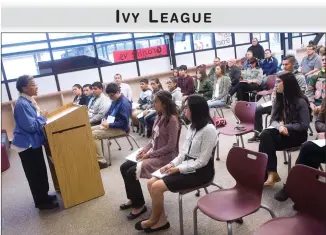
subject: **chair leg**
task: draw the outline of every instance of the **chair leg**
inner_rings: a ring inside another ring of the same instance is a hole
[[[221,112],[222,118],[224,118],[224,116],[223,109],[221,107],[219,108]]]
[[[288,154],[288,174],[289,174],[291,169],[292,163],[292,159],[291,152],[286,153]]]
[[[216,156],[216,161],[219,161],[220,160],[219,155],[219,139],[217,142],[216,148],[216,152],[217,158]]]
[[[224,189],[222,187],[213,182],[210,184],[219,188],[220,189]]]
[[[109,160],[109,164],[107,165],[111,166],[111,157],[110,144],[108,144],[108,152]]]
[[[285,165],[288,164],[287,158],[286,155],[286,151],[283,151],[284,159],[284,163]]]
[[[200,195],[200,190],[198,189],[195,194],[196,197],[199,197]]]
[[[270,115],[267,114],[265,118],[265,128],[266,130],[268,123],[267,125],[268,117]]]
[[[208,194],[209,193],[207,188],[205,187],[204,189],[206,194]]]
[[[196,206],[193,211],[193,223],[194,231],[194,235],[198,235],[197,219],[197,216],[198,206]]]
[[[101,139],[101,140],[102,153],[104,154],[104,145],[103,141],[105,140]]]
[[[222,117],[222,116],[218,110],[218,107],[216,107],[215,110],[217,114],[221,119]]]
[[[121,147],[117,140],[114,138],[112,139],[115,141],[119,148],[117,149],[120,150],[121,150]]]
[[[275,214],[268,206],[261,204],[260,208],[262,208],[268,211],[270,214],[272,218],[276,218],[276,215]]]
[[[127,139],[130,145],[130,150],[133,150],[133,146],[129,138],[129,136],[126,136]]]
[[[129,135],[127,136],[131,138],[132,138],[132,139],[135,143],[138,148],[140,148],[138,144],[134,138],[133,136]]]
[[[180,235],[184,235],[183,222],[183,213],[182,200],[182,196],[183,195],[179,194],[179,215],[180,231]]]
[[[245,149],[243,138],[242,134],[240,137],[243,149],[244,147]]]
[[[232,222],[227,222],[228,234],[228,235],[232,235]]]

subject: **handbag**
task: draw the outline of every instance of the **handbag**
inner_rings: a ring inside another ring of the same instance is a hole
[[[212,118],[214,123],[215,127],[224,127],[227,123],[226,119],[225,118],[217,117],[216,116]]]

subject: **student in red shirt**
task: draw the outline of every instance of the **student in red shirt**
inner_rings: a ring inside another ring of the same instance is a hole
[[[188,96],[195,93],[195,88],[194,79],[190,76],[188,75],[187,70],[187,66],[185,65],[181,65],[179,68],[179,76],[177,84],[177,86],[181,88],[181,92],[183,95],[184,96]]]

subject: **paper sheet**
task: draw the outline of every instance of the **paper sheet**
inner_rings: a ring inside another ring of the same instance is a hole
[[[158,170],[152,173],[151,175],[154,177],[161,179],[167,175],[168,174],[163,174],[159,171],[161,170],[159,168]]]
[[[326,140],[324,139],[320,139],[316,140],[308,140],[314,143],[320,147],[324,147],[326,144]]]
[[[140,161],[136,159],[136,157],[138,154],[140,152],[144,149],[142,148],[141,148],[137,150],[132,153],[126,157],[126,159],[132,161],[132,162],[136,162],[136,163]]]
[[[267,101],[269,102],[262,103],[261,105],[263,108],[272,106],[272,101]]]
[[[139,119],[143,117],[144,116],[144,112],[142,112],[138,114],[137,117]]]
[[[270,126],[265,129],[277,129],[273,126]]]
[[[115,119],[115,117],[113,116],[108,116],[107,119],[107,123],[110,124],[114,123]]]

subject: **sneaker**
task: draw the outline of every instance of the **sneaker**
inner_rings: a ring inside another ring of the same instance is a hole
[[[289,197],[286,191],[285,186],[285,184],[282,189],[274,195],[274,199],[278,201],[282,202],[286,201]]]
[[[260,137],[258,135],[254,135],[252,138],[248,139],[248,143],[250,143],[259,142],[260,141]]]

